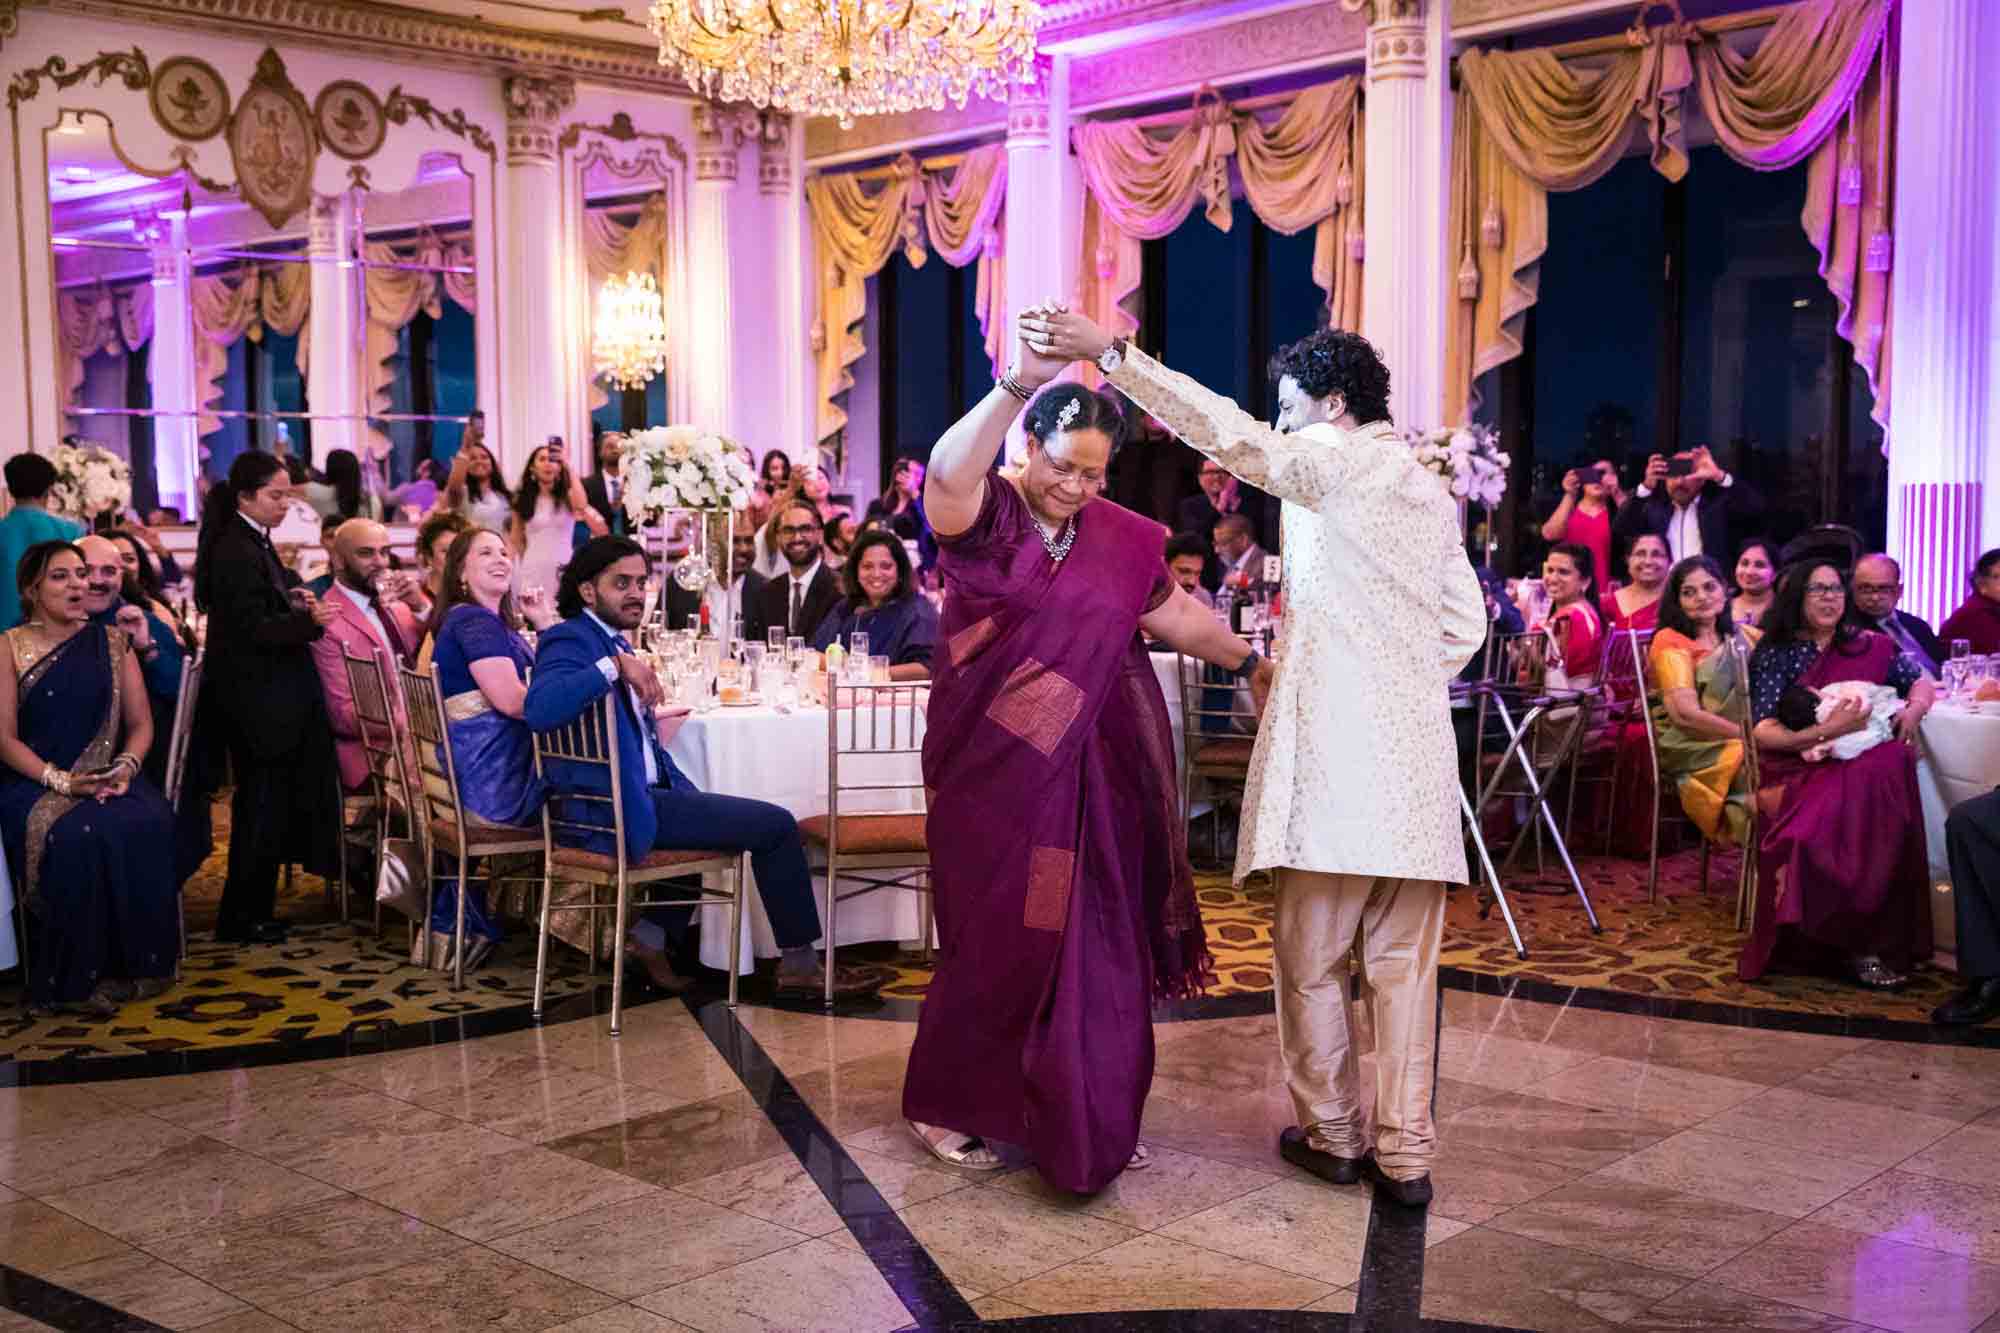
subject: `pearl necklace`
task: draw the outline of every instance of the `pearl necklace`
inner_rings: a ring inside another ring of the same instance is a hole
[[[1074,541],[1077,530],[1077,517],[1073,513],[1063,527],[1060,540],[1052,539],[1045,528],[1037,522],[1036,529],[1052,562],[1059,564],[1065,559]]]

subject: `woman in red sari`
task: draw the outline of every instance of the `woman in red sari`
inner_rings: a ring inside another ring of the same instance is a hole
[[[1860,628],[1850,619],[1844,576],[1829,564],[1799,564],[1784,575],[1751,664],[1751,689],[1763,788],[1757,796],[1767,821],[1761,837],[1755,917],[1738,969],[1745,981],[1761,976],[1780,950],[1803,955],[1806,965],[1836,960],[1865,988],[1892,989],[1905,983],[1902,971],[1928,958],[1932,950],[1928,863],[1913,749],[1923,717],[1934,701],[1933,683],[1887,636]],[[1842,680],[1892,686],[1909,701],[1896,720],[1896,743],[1882,743],[1850,759],[1805,763],[1801,752],[1866,726],[1869,711],[1849,700],[1811,728],[1794,733],[1777,720],[1780,697],[1794,684],[1816,689]]]
[[[1665,538],[1647,531],[1632,539],[1627,555],[1629,583],[1604,595],[1599,605],[1606,622],[1606,646],[1603,653],[1601,679],[1621,704],[1634,701],[1639,691],[1638,668],[1628,633],[1653,631],[1659,623],[1661,602],[1672,563]],[[1616,735],[1618,781],[1610,794],[1609,827],[1613,842],[1624,854],[1644,856],[1652,825],[1652,807],[1656,799],[1650,783],[1649,734],[1643,721],[1633,714]]]
[[[1139,632],[1267,688],[1271,668],[1177,586],[1164,566],[1162,526],[1099,498],[1121,423],[1113,401],[1072,383],[1049,387],[1026,412],[1027,458],[1017,473],[991,471],[1010,424],[1037,390],[1066,366],[1022,346],[1016,368],[935,445],[925,486],[925,509],[937,535],[946,596],[923,754],[934,899],[943,959],[925,998],[905,1083],[904,1113],[927,1148],[950,1163],[988,1170],[1001,1164],[986,1140],[1021,1144],[1051,1185],[1088,1194],[1147,1158],[1136,1137],[1153,1067],[1151,1007],[1154,996],[1196,994],[1211,971],[1179,818],[1169,716]]]

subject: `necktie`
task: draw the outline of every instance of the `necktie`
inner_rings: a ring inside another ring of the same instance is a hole
[[[377,595],[371,594],[369,604],[381,624],[392,654],[399,663],[408,660],[408,649],[403,640],[395,621]]]
[[[802,635],[804,631],[801,626],[803,595],[803,584],[795,576],[792,581],[792,588],[788,629],[789,635]]]

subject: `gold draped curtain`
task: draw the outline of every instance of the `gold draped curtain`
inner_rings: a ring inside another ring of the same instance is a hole
[[[601,208],[585,211],[582,239],[590,301],[586,302],[586,345],[591,345],[591,326],[596,314],[596,294],[608,279],[630,272],[650,273],[665,297],[665,258],[668,235],[667,201],[663,192],[648,196],[636,218],[628,225]],[[590,408],[594,411],[610,400],[600,380],[594,376],[589,381]]]
[[[370,413],[385,413],[393,410],[396,375],[388,363],[398,352],[401,330],[422,312],[437,320],[443,315],[442,298],[447,295],[468,311],[477,314],[473,274],[455,275],[439,272],[444,265],[471,265],[470,237],[461,233],[448,238],[425,227],[409,238],[393,242],[367,241],[362,256],[370,266],[408,265],[412,267],[368,267],[363,270],[365,289],[365,372]],[[375,458],[385,457],[392,445],[386,432],[370,421],[367,432],[369,447]]]
[[[1186,220],[1199,200],[1209,222],[1226,232],[1233,222],[1230,174],[1232,157],[1252,211],[1270,228],[1288,235],[1316,226],[1313,279],[1325,294],[1332,327],[1357,329],[1361,318],[1364,121],[1359,79],[1352,76],[1304,90],[1269,124],[1208,94],[1200,98],[1190,120],[1162,131],[1133,120],[1079,123],[1072,134],[1087,189],[1079,277],[1079,306],[1114,334],[1135,331],[1139,322],[1131,303],[1140,283],[1141,242],[1170,234]]]
[[[899,246],[912,267],[922,267],[932,249],[954,267],[977,263],[975,307],[996,375],[1005,371],[1008,350],[1004,268],[1004,210],[1007,164],[1004,145],[987,145],[968,151],[950,174],[927,172],[908,154],[895,161],[886,180],[866,180],[858,173],[819,174],[807,180],[806,189],[817,252],[817,315],[811,334],[817,372],[817,439],[824,441],[842,430],[848,417],[839,401],[854,384],[850,368],[867,351],[859,330],[866,311],[866,280],[882,269]]]
[[[1615,165],[1636,133],[1645,133],[1654,169],[1674,181],[1688,170],[1682,113],[1691,89],[1724,151],[1746,166],[1768,172],[1808,162],[1808,189],[1801,224],[1821,257],[1820,270],[1839,304],[1838,332],[1849,341],[1874,390],[1874,418],[1886,424],[1890,390],[1888,320],[1894,134],[1888,122],[1895,72],[1894,0],[1803,0],[1780,15],[1752,53],[1742,56],[1702,22],[1674,22],[1631,34],[1629,46],[1588,65],[1566,63],[1548,51],[1468,51],[1459,58],[1449,217],[1457,301],[1448,328],[1444,420],[1458,422],[1470,416],[1474,380],[1520,353],[1525,313],[1537,300],[1540,264],[1547,247],[1547,193],[1585,188]]]

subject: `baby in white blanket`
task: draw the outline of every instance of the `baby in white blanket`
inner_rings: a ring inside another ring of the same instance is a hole
[[[1803,730],[1816,722],[1825,722],[1843,701],[1855,700],[1869,708],[1866,727],[1805,750],[1801,756],[1806,762],[1818,762],[1828,759],[1849,760],[1890,739],[1894,733],[1894,722],[1905,703],[1894,687],[1846,680],[1820,687],[1815,700],[1813,692],[1796,686],[1781,699],[1779,720],[1792,730]],[[1813,717],[1802,727],[1795,718],[1810,703]]]

